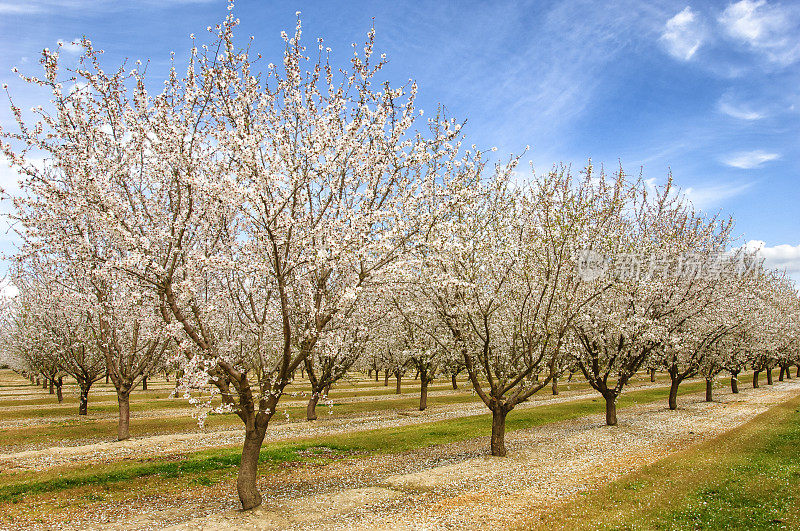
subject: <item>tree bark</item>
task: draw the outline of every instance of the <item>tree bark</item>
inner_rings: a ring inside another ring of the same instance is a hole
[[[457,380],[457,376],[455,373],[451,375],[451,377],[452,389],[456,390],[458,389]]]
[[[656,376],[655,378],[656,372],[656,370],[654,369],[650,369],[650,382],[655,382],[656,380]]]
[[[420,380],[420,397],[419,410],[424,411],[427,407],[428,384],[429,384],[428,378],[424,375],[421,375]]]
[[[388,384],[390,375],[390,371],[387,369],[385,372],[384,382],[384,386],[388,388]]]
[[[53,395],[55,393],[54,386],[54,378],[49,378],[49,394]]]
[[[678,389],[680,382],[680,380],[676,378],[671,379],[671,384],[668,401],[670,410],[677,410],[677,397]]]
[[[48,387],[48,380],[46,377],[42,379],[42,389],[47,389]]]
[[[147,389],[147,376],[143,376],[142,381],[142,388],[145,392]]]
[[[63,381],[63,377],[59,377],[56,382],[56,393],[57,399],[59,403],[63,402],[63,395],[62,391]]]
[[[753,378],[753,388],[759,388],[759,375],[760,371],[754,371]]]
[[[246,435],[243,447],[241,460],[238,472],[237,481],[237,489],[242,509],[247,510],[257,507],[262,504],[262,497],[257,487],[258,465],[260,451],[266,431],[266,427],[262,429],[257,428],[246,430]]]
[[[396,374],[396,394],[401,394],[401,376],[398,374]]]
[[[786,373],[786,368],[783,366],[780,367],[779,376],[779,381],[784,381],[785,371]]]
[[[319,395],[317,392],[313,392],[311,397],[309,400],[307,407],[307,420],[310,421],[317,420],[317,416],[315,408],[319,400]]]
[[[739,393],[738,384],[738,372],[734,372],[731,376],[731,390],[733,394],[737,394]]]
[[[81,386],[80,390],[79,405],[79,415],[88,415],[88,397],[89,387],[85,387]]]
[[[613,426],[617,425],[616,404],[616,396],[612,395],[605,396],[606,406],[606,422],[608,426]]]
[[[767,377],[767,384],[769,385],[773,385],[773,372],[772,368],[768,368],[766,371]]]
[[[118,440],[121,441],[129,439],[130,406],[128,393],[118,393],[119,414],[118,425]]]
[[[505,424],[507,413],[504,408],[498,407],[492,411],[492,423],[491,446],[491,453],[493,456],[504,457],[507,455],[504,438],[505,434]]]
[[[552,395],[557,395],[559,394],[558,383],[558,379],[557,377],[553,377],[551,385],[552,391]]]
[[[376,369],[374,372],[374,381],[377,382],[379,381],[379,371]]]
[[[109,372],[106,372],[105,375],[105,383],[108,384],[109,384],[109,381],[110,377]]]
[[[705,398],[706,402],[712,402],[713,400],[713,381],[708,379],[706,379],[706,393]]]

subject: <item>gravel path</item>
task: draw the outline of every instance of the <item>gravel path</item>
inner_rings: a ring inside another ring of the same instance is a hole
[[[235,429],[189,433],[160,435],[148,437],[132,438],[126,441],[113,441],[72,446],[59,446],[0,454],[0,468],[8,471],[29,470],[39,470],[82,462],[108,462],[125,459],[156,457],[181,454],[204,449],[219,447],[240,446],[244,432],[238,425]],[[372,413],[363,413],[328,419],[323,405],[317,406],[321,418],[316,422],[298,421],[275,424],[268,429],[265,442],[314,437],[409,425],[463,417],[489,414],[483,402],[474,402],[432,406],[422,413],[416,410],[384,410]],[[544,393],[536,395],[529,402],[518,405],[518,409],[582,399],[599,398],[595,390],[584,390],[577,391],[563,391],[557,396]],[[628,391],[664,387],[663,383],[648,383],[629,385]]]
[[[800,381],[789,381],[758,389],[747,389],[738,395],[718,391],[717,402],[705,403],[700,395],[682,397],[679,411],[669,411],[660,402],[620,410],[618,427],[606,427],[597,415],[507,434],[508,458],[498,459],[485,455],[485,441],[466,441],[431,450],[411,452],[390,458],[383,456],[362,459],[360,464],[349,463],[347,476],[339,476],[336,464],[326,468],[328,479],[303,488],[272,490],[273,484],[264,485],[271,498],[263,507],[249,513],[233,511],[192,519],[170,528],[179,530],[254,529],[484,529],[505,528],[530,519],[536,510],[567,499],[645,466],[688,446],[717,436],[748,421],[773,406],[797,396],[800,391]],[[126,521],[127,528],[151,525],[154,520],[143,514],[140,520]]]

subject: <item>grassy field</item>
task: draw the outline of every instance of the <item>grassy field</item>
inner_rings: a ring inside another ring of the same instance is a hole
[[[684,529],[800,529],[800,397],[770,409],[746,424],[710,441],[684,450],[596,491],[585,494],[578,505],[558,507],[523,528],[551,529],[648,529],[661,530]]]
[[[152,476],[174,480],[174,487],[217,482],[224,479],[232,482],[239,459],[239,448],[228,448],[198,452],[183,456],[180,461],[165,459],[127,460],[122,462],[55,468],[45,472],[24,472],[0,476],[0,508],[9,503],[18,504],[23,498],[28,504],[46,507],[42,500],[35,500],[37,494],[77,489],[84,493],[98,494],[106,491],[110,485],[126,482],[127,488],[135,490],[146,484]],[[488,437],[492,428],[489,414],[395,428],[362,431],[344,435],[328,436],[266,444],[261,453],[261,474],[268,474],[277,467],[289,462],[297,464],[317,463],[320,458],[333,459],[339,456],[369,455],[379,453],[397,453],[423,447],[443,444],[478,437]],[[571,401],[512,411],[507,418],[507,429],[511,431],[604,412],[604,402],[598,398]],[[654,389],[632,391],[620,397],[619,406],[621,411],[633,405],[665,400],[669,391],[665,386]],[[684,392],[697,392],[705,385],[699,381],[685,384]],[[320,448],[331,450],[320,453],[307,451]],[[221,472],[210,479],[209,472]]]
[[[65,384],[64,402],[59,405],[54,396],[7,370],[0,370],[0,454],[24,449],[57,445],[70,445],[115,440],[117,405],[113,386],[99,382],[90,391],[88,416],[77,416],[78,396],[74,384]],[[410,377],[403,380],[403,394],[396,395],[393,379],[386,388],[382,379],[377,383],[360,375],[335,385],[330,394],[331,406],[320,403],[317,407],[318,415],[327,418],[337,418],[389,411],[415,411],[418,405],[419,382]],[[131,437],[137,437],[202,431],[192,416],[195,408],[182,398],[169,398],[174,384],[159,378],[149,380],[147,391],[137,390],[131,396]],[[460,378],[458,390],[453,391],[449,380],[441,379],[429,385],[428,407],[445,405],[478,403],[479,399],[472,391],[469,382]],[[305,419],[307,383],[301,381],[291,385],[271,423],[275,424]],[[209,416],[205,424],[205,430],[239,429],[242,422],[233,414]],[[589,390],[588,384],[576,381],[560,383],[561,391]],[[649,382],[649,378],[643,374],[633,380],[632,384]],[[664,384],[667,378],[661,374],[657,380]],[[549,392],[549,388],[541,391],[542,396]]]
[[[580,506],[557,507],[526,525],[531,528],[562,528],[655,529],[800,528],[800,413],[800,398],[771,410],[714,441],[694,446],[627,476],[599,490],[589,491],[580,497]],[[119,461],[69,464],[36,471],[4,471],[0,476],[0,526],[59,521],[68,523],[76,511],[100,511],[117,502],[123,504],[133,496],[156,503],[191,496],[207,507],[235,491],[235,479],[240,450],[238,445],[164,456],[129,457]],[[380,455],[394,456],[426,447],[489,437],[491,422],[489,414],[456,418],[340,434],[301,437],[264,444],[260,460],[260,473],[264,478],[306,468],[312,473],[329,463]],[[116,400],[112,387],[99,383],[90,397],[90,415],[80,420],[77,415],[77,393],[68,387],[64,404],[57,404],[54,397],[7,371],[0,371],[0,454],[28,448],[113,440],[116,428]],[[362,376],[342,383],[331,391],[332,407],[319,405],[319,413],[327,418],[359,418],[364,416],[415,412],[418,401],[418,381],[404,380],[404,394],[396,396],[392,380],[388,388]],[[160,378],[149,381],[149,391],[137,391],[132,398],[131,432],[134,437],[201,431],[191,416],[192,408],[184,399],[168,398],[173,384]],[[512,431],[592,415],[603,416],[604,402],[598,395],[514,410],[508,415],[507,430]],[[438,381],[431,387],[430,408],[477,402],[467,383],[460,380],[460,390],[452,391],[449,381]],[[617,405],[621,419],[632,405],[666,402],[668,390],[664,376],[659,376],[657,387],[624,392]],[[304,419],[303,386],[296,383],[275,421]],[[205,429],[240,428],[240,420],[232,415],[211,416]],[[703,391],[704,381],[688,381],[681,386],[681,395]],[[586,384],[578,381],[561,384],[561,391],[587,390]],[[642,373],[635,383],[649,383],[649,378]]]

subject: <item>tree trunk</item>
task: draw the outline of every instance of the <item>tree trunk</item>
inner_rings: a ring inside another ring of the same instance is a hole
[[[50,378],[49,381],[49,394],[53,395],[55,393],[54,386],[54,378]]]
[[[753,378],[753,388],[759,388],[759,375],[760,371],[754,371]]]
[[[739,393],[738,384],[738,372],[736,372],[731,374],[731,390],[733,394],[737,394]]]
[[[142,388],[145,392],[147,389],[147,376],[143,376],[142,381]]]
[[[800,378],[800,364],[798,364],[797,367],[796,377]]]
[[[374,375],[374,381],[377,382],[379,381],[379,371],[376,369],[375,368]]]
[[[388,385],[390,374],[389,370],[387,369],[385,372],[384,382],[384,386],[387,387],[388,387]]]
[[[419,410],[424,411],[427,407],[428,384],[429,384],[428,378],[424,375],[421,375],[420,382],[420,397]]]
[[[59,403],[63,402],[63,395],[62,391],[63,381],[63,377],[59,377],[57,380],[56,385],[56,393],[57,399]]]
[[[713,398],[713,381],[708,379],[706,379],[706,393],[705,398],[706,402],[712,402]]]
[[[317,392],[313,392],[311,397],[309,400],[307,407],[307,420],[310,421],[317,420],[317,416],[315,408],[319,400],[319,395]]]
[[[492,423],[491,446],[491,453],[493,456],[504,457],[507,455],[504,441],[505,429],[505,424],[507,413],[502,407],[499,407],[492,411]]]
[[[608,426],[613,426],[617,425],[616,404],[616,396],[612,395],[605,396],[606,404],[606,422]]]
[[[557,395],[559,394],[558,385],[558,379],[559,378],[555,377],[552,380],[551,389],[552,387],[552,395]]]
[[[401,376],[398,374],[396,374],[396,394],[401,394]]]
[[[47,389],[48,384],[47,382],[47,378],[42,378],[41,383],[42,389]]]
[[[105,377],[105,383],[108,384],[109,384],[109,379],[110,377],[109,372],[106,372]]]
[[[129,439],[130,406],[128,393],[118,393],[119,414],[118,425],[118,440],[121,441]]]
[[[668,401],[670,410],[677,410],[677,397],[678,389],[680,382],[680,380],[676,378],[671,379],[671,384]]]
[[[656,370],[654,369],[650,369],[650,382],[655,382],[656,380]]]
[[[766,371],[767,377],[767,381],[768,385],[773,385],[773,372],[772,368],[768,368]]]
[[[787,369],[783,366],[780,367],[779,376],[779,381],[784,381],[784,377],[786,370]]]
[[[451,377],[452,389],[456,390],[458,389],[457,380],[457,376],[455,373],[451,375]]]
[[[79,415],[88,415],[88,397],[89,387],[84,388],[82,385],[80,389],[79,406]]]
[[[257,507],[262,503],[262,497],[257,487],[258,469],[258,464],[260,452],[266,430],[266,426],[264,429],[254,428],[256,429],[247,430],[237,477],[237,489],[242,509],[247,510]]]

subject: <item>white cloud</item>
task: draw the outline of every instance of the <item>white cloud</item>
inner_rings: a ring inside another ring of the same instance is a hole
[[[706,31],[698,15],[688,6],[667,21],[661,36],[661,40],[670,54],[674,57],[681,60],[686,61],[690,60],[695,54],[705,40],[706,36]]]
[[[0,297],[5,298],[12,298],[16,297],[19,292],[17,287],[7,278],[2,278],[0,281]]]
[[[766,246],[764,241],[752,240],[746,243],[744,247],[750,251],[758,249],[760,256],[765,259],[765,264],[768,268],[784,270],[791,276],[796,276],[800,274],[800,245],[794,246],[786,244],[778,245],[771,247]]]
[[[762,150],[754,150],[754,151],[734,153],[730,155],[722,160],[723,163],[729,166],[742,169],[751,169],[756,168],[767,162],[779,159],[781,154],[766,152]]]
[[[28,4],[18,4],[8,3],[2,2],[4,3],[0,3],[0,14],[7,14],[11,15],[20,14],[34,14],[42,12],[39,6]]]
[[[16,3],[8,2],[0,2],[0,14],[13,15],[34,15],[44,13],[62,12],[66,10],[73,11],[95,11],[99,9],[110,10],[120,10],[130,8],[139,8],[143,5],[148,8],[169,8],[175,5],[208,4],[217,0],[139,0],[135,2],[119,2],[107,0],[20,0]]]
[[[718,22],[729,37],[744,43],[753,49],[766,55],[771,61],[786,65],[793,63],[800,58],[800,43],[797,37],[799,14],[797,8],[789,8],[776,4],[769,4],[764,0],[742,0],[728,5],[718,18]]]
[[[83,47],[80,43],[81,39],[80,38],[76,38],[70,41],[65,41],[60,38],[57,42],[61,47],[64,52],[75,55],[79,54],[83,51]]]
[[[745,105],[734,103],[725,98],[719,100],[717,106],[718,110],[724,114],[738,119],[750,121],[761,119],[765,117],[764,113],[753,110]]]
[[[9,166],[9,161],[5,155],[0,154],[0,187],[4,192],[13,194],[19,192],[19,182],[20,176],[16,170]]]
[[[739,195],[745,192],[752,187],[753,183],[735,183],[731,184],[718,184],[687,188],[681,192],[692,204],[697,209],[706,211],[718,206],[726,200]]]

